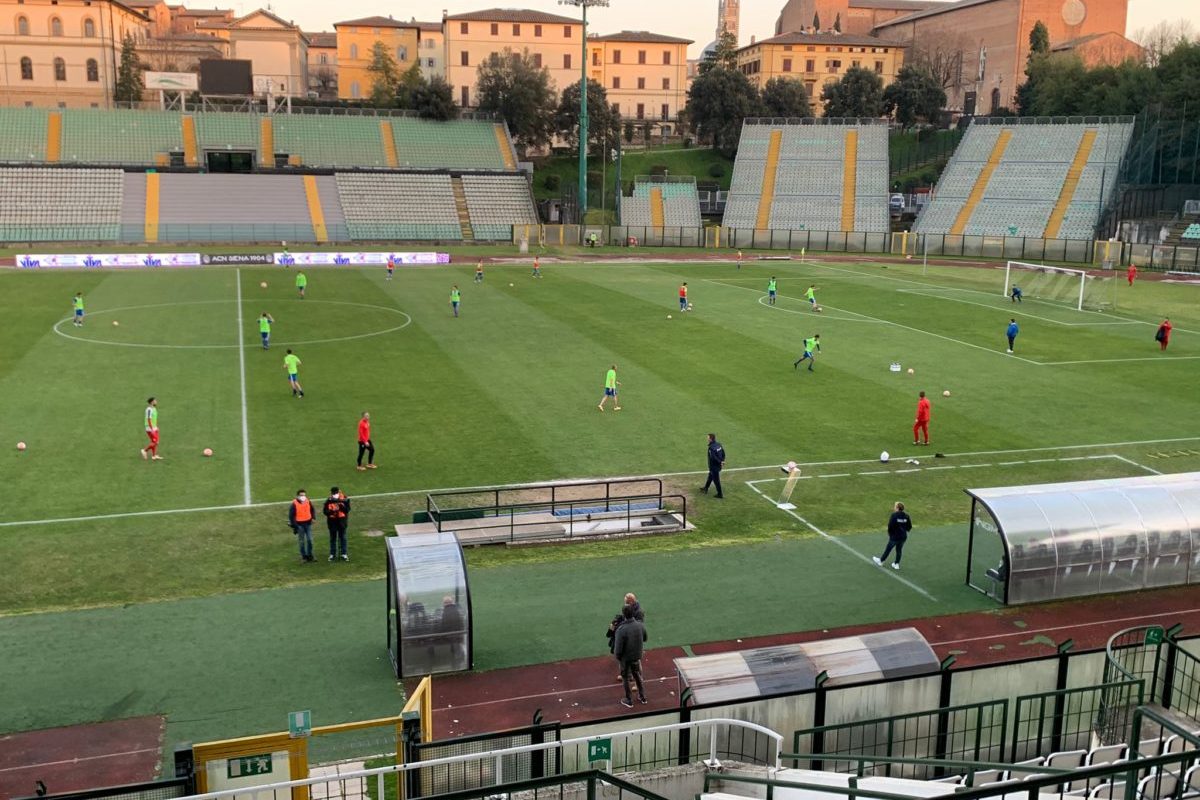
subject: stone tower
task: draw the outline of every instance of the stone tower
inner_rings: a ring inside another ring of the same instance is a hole
[[[736,43],[739,39],[740,0],[718,0],[718,20],[716,32],[716,38],[720,38],[722,32],[727,31],[733,34]]]

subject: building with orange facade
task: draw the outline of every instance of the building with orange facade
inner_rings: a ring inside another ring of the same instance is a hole
[[[675,120],[686,101],[687,77],[687,49],[691,40],[643,31],[623,31],[619,33],[589,37],[589,77],[605,88],[609,104],[617,106],[622,118],[634,120],[650,120],[660,122]]]

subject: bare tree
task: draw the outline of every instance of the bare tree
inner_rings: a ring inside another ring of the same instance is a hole
[[[1174,21],[1164,20],[1153,26],[1137,30],[1132,38],[1145,49],[1147,65],[1153,67],[1158,65],[1162,58],[1170,53],[1180,44],[1197,41],[1198,37],[1193,22],[1185,17]]]
[[[941,88],[947,90],[962,86],[967,81],[964,75],[964,53],[972,48],[965,36],[944,35],[944,36],[930,37],[913,45],[906,60],[910,64],[930,73]]]
[[[336,71],[330,65],[322,65],[310,71],[310,89],[317,91],[319,96],[323,98],[330,97],[336,97],[338,84]]]

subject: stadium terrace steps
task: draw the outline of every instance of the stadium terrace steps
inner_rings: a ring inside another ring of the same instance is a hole
[[[263,166],[269,168],[275,168],[274,126],[271,117],[263,117],[260,122],[260,152],[259,163]]]
[[[470,241],[475,238],[472,227],[468,205],[462,178],[458,176],[453,176],[451,181],[455,202],[456,210],[463,241]]]
[[[650,215],[651,225],[655,227],[663,227],[665,223],[665,213],[662,188],[654,187],[650,191]]]
[[[181,121],[183,141],[184,162],[186,166],[193,167],[198,166],[199,162],[199,156],[198,139],[196,131],[196,124],[193,116],[184,116]]]
[[[1121,163],[1133,133],[1133,123],[1101,120],[1085,122],[1022,124],[992,124],[976,119],[963,138],[938,183],[930,203],[922,211],[913,227],[915,233],[1011,236],[1081,240],[1091,239],[1103,207],[1115,190]],[[1008,140],[998,160],[989,171],[990,157],[1004,139]]]
[[[315,176],[305,175],[303,179],[306,201],[314,237],[318,243],[323,243],[329,240],[323,209],[321,204],[318,186]]]
[[[322,214],[324,218],[326,230],[331,241],[344,241],[350,239],[345,216],[341,205],[336,177],[332,175],[313,176],[317,187]]]
[[[767,121],[749,120],[744,124],[723,221],[725,227],[749,229],[833,231],[849,230],[864,232],[886,233],[889,229],[887,126],[876,123],[838,120],[811,124],[772,124]],[[848,147],[852,150],[853,168],[847,169]],[[776,146],[778,150],[777,165],[770,165]]]
[[[115,241],[119,235],[124,184],[122,171],[103,169],[47,169],[26,167],[0,169],[0,241]]]
[[[466,174],[460,177],[469,214],[469,221],[474,239],[481,240],[511,241],[512,227],[516,225],[538,225],[538,220],[528,181],[524,175],[482,174]]]
[[[383,145],[386,165],[390,168],[395,168],[398,164],[398,159],[394,133],[391,123],[385,119],[379,122],[381,139]]]
[[[649,227],[684,227],[697,228],[702,225],[698,194],[694,180],[657,180],[653,177],[638,176],[635,180],[633,196],[621,200],[621,224],[628,226]],[[656,194],[661,202],[661,214],[657,214],[655,208]]]
[[[56,163],[60,161],[62,149],[62,114],[55,112],[49,115],[47,122],[47,137],[45,151],[46,155],[45,160],[49,163]]]
[[[514,147],[509,137],[506,125],[502,123],[496,123],[494,126],[494,131],[505,169],[509,171],[516,171],[517,164]]]
[[[150,172],[145,174],[145,194],[143,240],[148,243],[158,242],[161,213],[161,177],[158,173]]]

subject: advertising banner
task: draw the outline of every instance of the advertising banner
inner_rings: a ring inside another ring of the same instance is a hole
[[[274,259],[271,253],[232,253],[228,254],[202,254],[201,263],[207,265],[265,265],[274,263]]]
[[[386,265],[389,255],[397,265],[413,265],[448,264],[450,260],[449,254],[432,252],[303,252],[297,253],[277,252],[274,256],[274,263],[287,266],[330,265],[362,266],[369,265]]]
[[[27,269],[50,268],[111,268],[134,267],[179,267],[198,266],[202,263],[200,253],[159,253],[119,254],[106,253],[102,254],[17,254],[16,263],[18,267]]]

